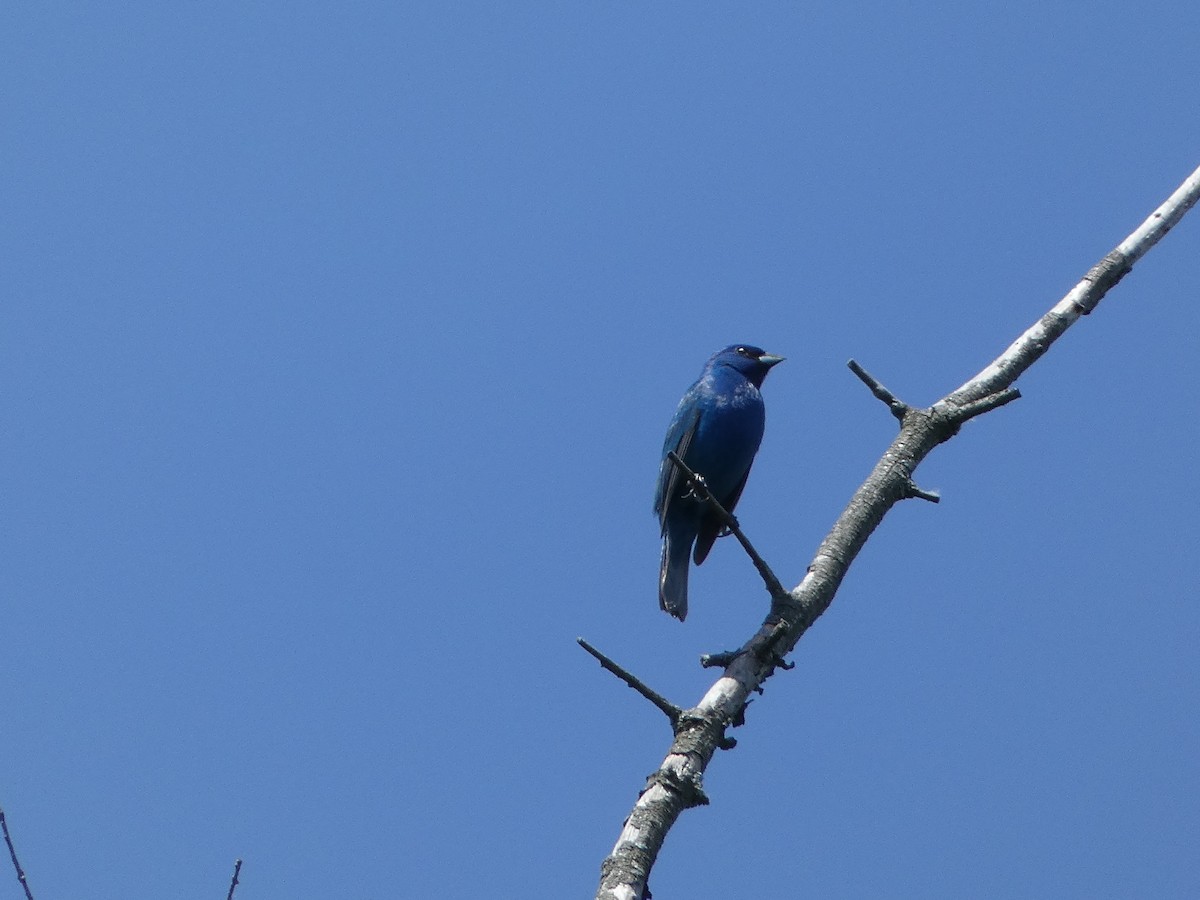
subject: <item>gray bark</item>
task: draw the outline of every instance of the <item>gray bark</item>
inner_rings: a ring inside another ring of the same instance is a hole
[[[674,740],[660,767],[649,778],[602,867],[597,900],[641,900],[649,874],[670,828],[684,809],[707,802],[702,789],[704,773],[718,748],[731,745],[725,730],[741,723],[748,699],[780,665],[804,633],[830,605],[851,563],[888,511],[900,500],[915,497],[936,501],[936,497],[918,489],[911,479],[917,467],[934,448],[954,436],[963,423],[1020,396],[1011,386],[1073,323],[1094,310],[1098,303],[1200,198],[1199,168],[1144,223],[1108,254],[1063,298],[978,374],[928,408],[909,407],[855,364],[850,365],[900,421],[900,432],[854,495],[818,549],[800,585],[778,597],[757,632],[735,653],[718,659],[724,670],[696,706],[673,718]]]

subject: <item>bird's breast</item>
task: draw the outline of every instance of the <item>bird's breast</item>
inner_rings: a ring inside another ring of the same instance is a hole
[[[760,390],[751,383],[743,379],[739,383],[733,386],[710,385],[707,394],[711,404],[715,408],[761,406],[763,401]]]

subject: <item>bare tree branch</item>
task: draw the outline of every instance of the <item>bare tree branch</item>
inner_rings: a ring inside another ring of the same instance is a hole
[[[871,390],[875,397],[888,406],[893,415],[901,422],[909,409],[908,405],[899,399],[878,380],[864,369],[856,360],[850,359],[847,365],[856,376]]]
[[[673,731],[677,729],[683,710],[649,687],[642,681],[598,650],[581,637],[576,639],[583,649],[599,661],[602,667],[613,674],[649,701],[667,716],[671,724]]]
[[[2,808],[0,808],[0,827],[19,881],[24,891],[27,900],[33,900],[33,896],[29,887],[25,873],[19,862],[10,834],[5,814]]]
[[[803,581],[782,599],[776,599],[758,631],[736,653],[719,656],[727,668],[694,708],[683,713],[669,752],[637,800],[610,854],[602,863],[598,900],[641,900],[646,895],[648,877],[667,833],[681,812],[702,796],[703,775],[716,750],[726,742],[725,729],[741,723],[750,697],[775,670],[812,623],[828,608],[851,563],[888,511],[901,499],[923,495],[911,480],[914,470],[935,447],[954,436],[965,421],[1005,404],[1019,395],[1010,387],[1080,317],[1093,311],[1105,294],[1165,235],[1200,198],[1199,168],[1142,225],[1107,255],[1062,299],[981,372],[926,410],[906,405],[854,363],[852,369],[901,422],[900,431],[820,545]]]
[[[227,900],[233,900],[234,892],[239,883],[239,877],[241,868],[243,863],[242,859],[239,858],[235,860],[235,865],[230,884],[227,896]]]

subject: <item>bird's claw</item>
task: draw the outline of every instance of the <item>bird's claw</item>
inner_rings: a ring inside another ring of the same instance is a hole
[[[709,494],[707,483],[703,476],[699,473],[695,473],[693,478],[689,479],[687,489],[683,496],[687,499],[705,500]]]

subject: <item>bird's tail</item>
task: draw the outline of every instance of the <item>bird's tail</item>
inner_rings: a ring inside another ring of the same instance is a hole
[[[659,591],[660,608],[682,621],[687,617],[687,593],[690,549],[690,543],[679,540],[672,541],[669,531],[664,536],[660,568]]]

